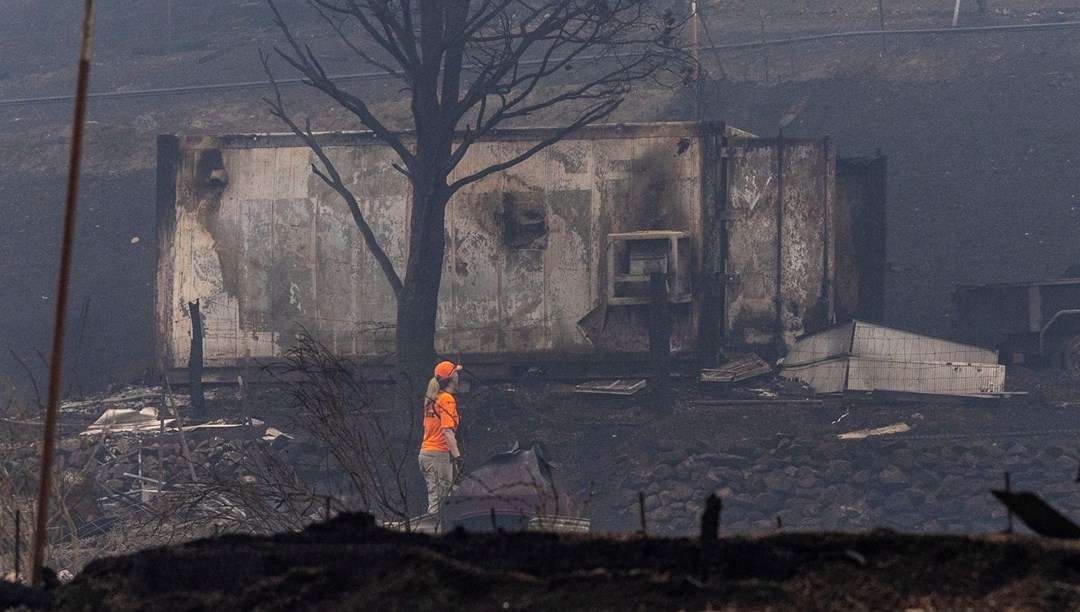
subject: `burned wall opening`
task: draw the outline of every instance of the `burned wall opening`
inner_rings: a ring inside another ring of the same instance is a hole
[[[503,194],[501,216],[503,241],[508,248],[519,250],[544,250],[547,246],[547,215],[543,192],[507,192]]]
[[[208,149],[200,152],[196,165],[195,188],[198,196],[202,197],[221,192],[228,184],[228,176],[224,166],[223,157],[220,149]]]

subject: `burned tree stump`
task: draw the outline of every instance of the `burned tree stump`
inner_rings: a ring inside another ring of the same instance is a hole
[[[700,542],[706,542],[715,541],[718,537],[722,505],[721,497],[712,492],[705,500],[705,507],[702,516],[700,530]]]

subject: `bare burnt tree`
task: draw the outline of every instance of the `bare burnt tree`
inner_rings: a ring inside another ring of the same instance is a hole
[[[312,0],[308,2],[359,64],[384,71],[401,82],[410,102],[410,119],[401,132],[377,115],[362,90],[351,90],[330,76],[317,53],[299,41],[272,0],[267,0],[287,43],[274,51],[300,74],[304,83],[326,94],[357,117],[362,125],[393,149],[401,161],[395,167],[408,178],[413,190],[404,278],[398,276],[383,247],[379,245],[352,192],[327,156],[308,122],[298,122],[287,112],[266,57],[263,61],[277,94],[269,103],[273,113],[306,142],[318,159],[312,170],[344,199],[369,249],[380,266],[397,299],[396,375],[416,398],[433,358],[437,303],[445,245],[444,224],[446,205],[458,189],[522,162],[583,127],[607,119],[620,105],[635,85],[649,79],[672,84],[685,82],[692,73],[690,58],[676,44],[681,21],[654,0]],[[458,177],[454,172],[473,145],[501,126],[520,125],[522,120],[540,113],[560,118],[561,125],[524,151]]]
[[[364,380],[346,361],[304,332],[284,356],[288,366],[280,376],[286,394],[292,398],[300,412],[298,416],[303,426],[324,444],[338,466],[357,505],[345,509],[370,511],[381,518],[409,523],[409,476],[416,471],[415,454],[417,449],[402,446],[399,442],[402,434],[409,435],[412,431],[400,432],[393,430],[394,425],[415,428],[419,411],[410,412],[407,420],[391,419],[380,409],[372,391]]]

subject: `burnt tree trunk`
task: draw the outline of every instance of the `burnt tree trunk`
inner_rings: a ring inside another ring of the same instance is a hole
[[[436,317],[445,245],[445,208],[450,196],[445,186],[436,186],[423,189],[415,189],[410,224],[410,246],[402,288],[397,304],[397,328],[396,339],[397,355],[395,376],[400,395],[399,402],[403,410],[420,410],[422,396],[434,362]]]

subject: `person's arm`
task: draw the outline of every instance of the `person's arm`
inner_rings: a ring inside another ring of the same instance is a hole
[[[444,428],[442,431],[445,437],[445,439],[451,455],[455,459],[460,458],[460,451],[459,451],[454,430],[449,428]]]

